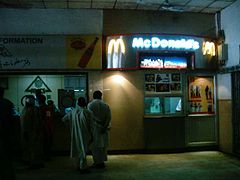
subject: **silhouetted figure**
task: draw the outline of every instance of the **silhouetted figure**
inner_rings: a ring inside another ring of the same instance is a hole
[[[4,90],[1,86],[0,89],[0,179],[3,180],[11,180],[16,179],[13,164],[13,158],[12,160],[13,154],[13,150],[12,152],[13,147],[13,143],[11,138],[13,134],[13,122],[15,117],[14,107],[13,103],[9,100],[4,98]]]
[[[38,100],[40,113],[40,117],[43,123],[43,145],[44,159],[46,160],[50,160],[51,158],[51,150],[53,142],[53,119],[54,109],[46,104],[46,98],[43,94],[39,95]]]
[[[29,165],[29,169],[36,169],[44,167],[43,158],[43,123],[41,118],[40,117],[40,112],[39,107],[36,106],[36,104],[34,96],[27,96],[25,100],[25,105],[22,111],[21,115],[22,135],[23,156],[23,160]]]
[[[209,89],[208,84],[205,89],[205,95],[207,100],[209,99],[209,95],[208,97],[209,93]]]
[[[88,104],[88,108],[93,114],[93,144],[92,149],[93,159],[94,161],[93,168],[104,168],[105,166],[104,160],[105,161],[107,161],[107,149],[109,142],[109,133],[111,117],[111,111],[109,107],[102,99],[102,92],[100,91],[95,91],[93,94],[93,101]]]
[[[87,166],[87,161],[86,156],[89,149],[89,146],[92,138],[91,137],[91,131],[92,115],[90,111],[86,109],[86,102],[84,98],[80,97],[78,100],[76,108],[72,111],[66,114],[62,119],[65,122],[70,122],[71,138],[71,157],[75,157],[77,159],[78,163],[78,169],[79,169],[81,173],[85,173],[89,172],[89,170]]]

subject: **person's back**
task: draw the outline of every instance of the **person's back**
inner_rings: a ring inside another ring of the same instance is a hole
[[[80,97],[78,100],[78,106],[70,112],[65,115],[62,119],[65,122],[69,121],[70,123],[71,137],[71,157],[73,157],[77,159],[78,163],[77,165],[79,170],[83,173],[88,172],[87,166],[87,162],[86,158],[87,152],[88,151],[91,138],[91,126],[92,116],[90,111],[86,109],[86,103],[84,98]]]
[[[0,88],[0,135],[1,137],[5,144],[5,148],[7,148],[7,152],[10,152],[11,148],[10,150],[11,147],[9,147],[11,143],[10,140],[11,135],[13,134],[14,116],[14,107],[13,103],[9,100],[3,97],[4,93],[4,89],[2,88]]]
[[[7,179],[11,180],[15,179],[15,174],[12,162],[12,153],[11,155],[12,149],[11,145],[12,143],[10,138],[12,135],[12,126],[13,122],[14,110],[13,112],[14,107],[13,103],[7,99],[4,98],[4,90],[1,86],[0,89],[0,179]]]
[[[7,99],[6,99],[2,97],[0,97],[0,126],[2,131],[0,132],[7,131],[7,129],[11,127],[11,122],[13,115],[13,109],[14,107],[12,102]]]
[[[40,113],[39,109],[40,108],[35,105],[35,100],[34,96],[30,96],[26,98],[26,100],[25,105],[22,111],[21,116],[22,133],[23,151],[23,160],[27,162],[28,164],[30,169],[36,169],[44,167],[43,158],[43,141],[42,124],[40,118]]]
[[[79,144],[78,139],[80,136],[81,138],[80,142],[84,144],[84,147],[87,147],[91,138],[91,131],[90,133],[91,126],[90,128],[91,122],[91,116],[90,112],[86,109],[82,108],[76,108],[71,112],[69,114],[70,124],[71,132],[72,142],[73,140],[72,146],[75,146],[71,148],[73,149],[72,155],[76,153],[75,150],[79,151],[79,148],[77,144]]]
[[[93,114],[94,115],[94,119],[96,122],[98,124],[107,130],[106,129],[109,125],[111,118],[111,112],[110,108],[102,99],[102,93],[99,91],[95,91],[93,95],[93,101],[88,104],[88,108]]]
[[[94,117],[93,120],[93,143],[92,150],[94,163],[93,167],[96,168],[104,168],[105,166],[104,161],[107,161],[107,149],[109,142],[109,135],[108,131],[110,127],[111,116],[111,112],[109,107],[106,103],[102,101],[102,95],[101,91],[94,91],[93,96],[94,100],[88,104],[88,109],[92,112]]]
[[[40,118],[43,128],[43,145],[44,155],[44,159],[49,160],[51,159],[51,150],[53,142],[53,128],[54,130],[53,123],[53,108],[52,108],[46,104],[46,99],[45,95],[42,94],[38,96],[39,107],[40,113]]]
[[[103,125],[105,124],[107,119],[109,119],[110,108],[109,107],[106,103],[99,99],[95,99],[90,103],[89,103],[88,107],[93,113],[96,118],[96,119],[99,123]]]

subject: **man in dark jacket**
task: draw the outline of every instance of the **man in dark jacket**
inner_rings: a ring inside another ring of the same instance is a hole
[[[4,90],[1,86],[0,89],[0,160],[0,179],[6,179],[10,180],[15,179],[15,174],[14,169],[12,164],[12,160],[13,154],[11,153],[12,151],[12,147],[13,143],[11,139],[13,132],[13,127],[15,116],[14,106],[12,102],[9,100],[4,98]]]

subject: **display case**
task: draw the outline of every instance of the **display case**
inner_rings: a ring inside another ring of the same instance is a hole
[[[172,115],[181,114],[182,112],[182,97],[176,96],[177,97],[171,96],[150,96],[152,97],[146,96],[144,100],[145,106],[145,107],[144,111],[146,115]]]
[[[144,108],[144,112],[146,116],[170,116],[179,115],[183,114],[183,104],[182,85],[182,81],[181,74],[179,73],[145,73],[145,87]]]

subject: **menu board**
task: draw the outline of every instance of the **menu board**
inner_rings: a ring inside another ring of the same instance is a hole
[[[213,77],[190,76],[188,79],[188,98],[190,114],[214,114],[214,81]]]
[[[145,92],[150,93],[177,93],[181,92],[181,78],[180,73],[148,73],[150,74],[145,74]]]

